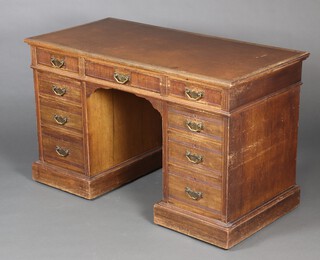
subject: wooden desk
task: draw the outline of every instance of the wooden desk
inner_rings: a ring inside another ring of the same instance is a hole
[[[61,31],[25,39],[31,47],[32,65],[34,76],[37,111],[39,146],[39,160],[33,164],[33,176],[35,180],[88,199],[92,199],[163,166],[163,200],[154,206],[154,219],[155,223],[175,230],[224,248],[229,248],[296,207],[299,202],[299,188],[295,182],[298,119],[302,61],[308,57],[308,53],[253,44],[184,32],[110,18]]]

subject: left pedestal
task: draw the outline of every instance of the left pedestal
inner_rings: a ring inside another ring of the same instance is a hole
[[[36,99],[39,147],[39,160],[32,165],[33,179],[37,181],[59,189],[88,199],[92,199],[153,171],[161,167],[162,163],[162,137],[161,116],[147,100],[131,94],[71,78],[50,71],[35,70],[34,75]]]

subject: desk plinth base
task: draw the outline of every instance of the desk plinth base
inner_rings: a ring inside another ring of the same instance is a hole
[[[236,221],[231,223],[225,223],[183,210],[174,206],[173,204],[162,201],[154,205],[154,222],[157,224],[176,231],[225,249],[229,249],[240,242],[269,224],[292,210],[298,206],[300,199],[300,190],[299,186],[294,186],[267,203],[265,204]]]
[[[93,199],[105,193],[115,189],[142,176],[161,168],[162,160],[162,149],[160,148],[144,154],[130,159],[96,176],[91,177],[55,166],[44,162],[38,161],[34,162],[32,166],[32,178],[36,181],[87,199]]]

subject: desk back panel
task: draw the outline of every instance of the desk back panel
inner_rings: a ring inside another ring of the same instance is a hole
[[[162,146],[162,135],[161,116],[159,112],[154,109],[150,103],[146,100],[129,93],[108,89],[102,89],[100,88],[90,95],[87,99],[88,140],[89,144],[90,177],[96,175],[131,158],[142,154],[153,149],[157,149]]]

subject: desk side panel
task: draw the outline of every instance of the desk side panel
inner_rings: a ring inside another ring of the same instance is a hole
[[[227,190],[228,194],[227,211],[227,221],[233,221],[273,198],[296,184],[296,162],[297,142],[299,103],[300,84],[296,84],[285,91],[268,97],[237,112],[232,113],[229,122],[230,132],[228,166],[228,177]]]

